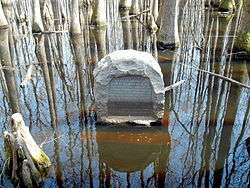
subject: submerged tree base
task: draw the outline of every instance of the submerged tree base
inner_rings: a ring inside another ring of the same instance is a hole
[[[25,126],[23,119],[21,114],[17,113],[12,115],[12,127],[13,133],[5,132],[4,133],[5,152],[6,162],[6,169],[7,174],[11,176],[12,181],[14,185],[21,187],[38,187],[42,180],[46,176],[51,165],[50,159],[48,157],[40,148],[35,142],[29,131],[28,127]]]
[[[180,46],[179,43],[166,43],[158,41],[157,42],[157,49],[161,51],[169,49],[167,50],[174,50],[178,48]]]
[[[222,0],[219,5],[219,11],[233,12],[234,11],[236,7],[235,2],[234,0]]]
[[[236,8],[236,5],[234,0],[221,0],[220,2],[216,2],[212,0],[213,1],[207,2],[206,2],[205,6],[208,7],[212,7],[216,9],[217,11],[222,12],[234,12]]]
[[[243,33],[239,33],[236,39],[235,44],[235,50],[242,50],[246,51],[249,56],[250,54],[250,32],[241,32]]]

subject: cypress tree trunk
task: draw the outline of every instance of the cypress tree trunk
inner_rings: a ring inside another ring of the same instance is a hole
[[[131,47],[132,42],[131,31],[131,25],[129,15],[129,11],[131,7],[131,4],[129,0],[121,0],[119,5],[120,13],[122,20],[123,36],[124,45],[124,49],[130,49]]]
[[[131,29],[132,37],[133,49],[138,50],[139,48],[139,33],[137,32],[139,32],[138,28],[139,30],[139,24],[137,19],[135,18],[131,18]],[[132,3],[131,9],[130,10],[130,14],[135,15],[137,15],[139,12],[139,7],[138,0],[134,0]]]
[[[6,160],[9,160],[8,165],[6,169],[9,173],[15,186],[20,185],[17,187],[39,187],[39,185],[47,174],[49,169],[51,165],[50,159],[48,157],[40,148],[36,143],[33,138],[29,131],[29,127],[26,127],[22,116],[20,113],[14,113],[11,118],[11,126],[12,132],[4,132],[5,156]]]
[[[85,77],[85,69],[84,62],[85,58],[84,47],[84,42],[83,35],[81,31],[80,21],[79,12],[79,4],[78,0],[73,0],[72,2],[71,21],[71,30],[70,28],[72,43],[73,43],[75,59],[75,63],[77,67],[78,75],[79,79],[80,91],[80,108],[81,116],[85,115],[86,114],[85,101],[85,93],[84,89],[85,85],[84,83]]]
[[[52,90],[50,77],[49,70],[47,62],[46,51],[45,52],[44,40],[45,40],[44,36],[41,32],[45,31],[44,30],[41,15],[39,0],[34,0],[33,3],[33,19],[32,28],[33,32],[37,33],[41,33],[42,34],[37,34],[34,36],[36,43],[36,55],[39,62],[40,63],[41,63],[44,79],[45,84],[46,88],[49,106],[51,117],[51,123],[53,127],[56,127],[57,125],[57,120],[56,109]]]
[[[92,20],[92,24],[96,26],[106,26],[107,22],[106,24],[106,0],[94,0],[93,9]]]
[[[181,0],[167,0],[162,2],[162,6],[160,8],[159,15],[161,15],[162,16],[158,17],[157,24],[159,28],[158,37],[158,42],[161,46],[165,46],[178,47],[180,42],[179,39],[178,25],[179,7],[179,1]]]
[[[2,5],[0,2],[0,61],[1,65],[2,65],[6,83],[8,90],[9,103],[12,111],[14,113],[19,112],[19,107],[18,94],[16,86],[15,74],[14,72],[15,70],[13,66],[12,66],[10,53],[9,48],[9,26],[3,11]]]
[[[244,4],[242,0],[240,0],[240,3],[243,3],[242,11],[242,16],[240,22],[237,38],[236,36],[235,47],[235,49],[241,51],[239,50],[243,50],[246,51],[249,56],[250,54],[250,19],[250,2],[244,1]]]
[[[94,32],[95,39],[97,48],[98,58],[100,61],[106,54],[106,27],[104,28],[95,28],[93,32]]]

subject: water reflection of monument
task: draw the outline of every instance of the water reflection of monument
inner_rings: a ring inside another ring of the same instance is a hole
[[[116,128],[108,126],[97,126],[97,132],[96,137],[98,145],[98,150],[100,158],[100,164],[105,164],[105,168],[113,171],[130,174],[131,173],[144,171],[149,165],[153,164],[154,168],[152,173],[157,177],[156,181],[160,184],[164,184],[166,171],[166,166],[170,150],[170,136],[167,129],[161,127],[150,129],[152,128],[133,127],[132,132],[130,127],[122,127]]]

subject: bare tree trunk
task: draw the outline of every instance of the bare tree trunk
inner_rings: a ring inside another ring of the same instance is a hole
[[[106,24],[106,0],[94,0],[93,9],[92,20],[92,24],[96,26],[106,26],[107,22]]]
[[[250,2],[248,1],[244,1],[240,0],[241,5],[243,2],[243,7],[238,9],[240,10],[238,11],[242,11],[242,15],[239,26],[238,35],[235,42],[235,49],[238,50],[242,50],[246,51],[250,56],[250,23],[249,25],[250,19],[250,10],[249,12]]]
[[[95,38],[97,49],[98,55],[98,59],[101,60],[106,54],[106,27],[104,28],[96,28],[93,30]]]
[[[159,27],[158,38],[158,42],[164,46],[165,45],[173,46],[174,47],[178,47],[180,42],[179,39],[178,25],[179,7],[179,0],[167,0],[162,2],[162,6],[160,7],[160,11],[159,15],[161,15],[162,16],[158,17],[157,24]]]
[[[53,127],[56,127],[57,125],[57,121],[56,108],[54,104],[54,99],[52,90],[51,83],[48,66],[47,61],[46,53],[44,43],[44,36],[43,34],[39,35],[39,34],[34,36],[36,43],[36,55],[39,62],[41,63],[43,72],[44,78],[47,94],[49,105],[50,112],[51,116],[51,123]],[[34,0],[33,9],[33,19],[32,28],[33,32],[40,33],[43,31],[44,31],[41,15],[39,0]]]
[[[131,35],[131,25],[129,15],[129,11],[131,7],[131,5],[130,0],[121,0],[119,5],[120,13],[122,20],[123,36],[124,45],[124,49],[130,49],[131,47],[132,42]]]
[[[75,65],[76,63],[79,78],[80,92],[80,112],[81,116],[86,115],[85,98],[85,92],[84,88],[85,86],[84,82],[85,78],[85,68],[84,63],[85,58],[84,47],[84,42],[83,35],[81,31],[80,21],[79,12],[79,4],[78,0],[74,0],[72,1],[71,22],[71,37],[74,48],[75,60]]]
[[[16,87],[16,83],[14,71],[15,71],[14,67],[12,66],[10,53],[9,48],[9,34],[8,32],[9,26],[3,11],[2,5],[0,2],[0,58],[2,67],[4,67],[4,70],[3,70],[7,87],[8,89],[8,94],[10,106],[12,110],[13,113],[19,112],[18,92],[17,91]]]
[[[57,41],[52,39],[55,39],[53,38],[54,36],[50,34],[46,34],[44,38],[45,51],[48,64],[47,63],[48,67],[50,80],[52,96],[53,98],[53,102],[55,110],[57,109],[56,100],[56,88],[55,84],[53,67],[54,63],[53,55],[51,45],[52,47],[52,42]],[[54,23],[54,18],[51,4],[50,0],[40,0],[41,8],[43,23],[45,31],[53,31],[55,30]]]
[[[9,45],[10,53],[12,60],[14,59],[15,44],[14,43],[14,37],[17,38],[19,34],[18,33],[13,27],[14,24],[16,24],[15,21],[15,17],[13,9],[13,2],[15,1],[9,0],[1,0],[4,13],[9,24]],[[13,67],[15,67],[15,62],[13,60],[12,62]]]
[[[131,18],[131,27],[132,25],[131,29],[132,37],[133,49],[138,50],[139,48],[139,23],[137,19],[137,18],[133,17],[135,18]],[[130,14],[135,15],[137,15],[139,12],[139,7],[138,0],[133,0],[132,3],[131,9],[130,10]]]
[[[158,4],[159,6],[159,0],[152,0],[151,5],[151,9],[150,7],[151,13],[152,16],[153,14],[154,20],[157,20],[159,15],[159,9]]]

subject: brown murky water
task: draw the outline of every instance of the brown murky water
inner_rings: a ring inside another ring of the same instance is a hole
[[[224,75],[245,84],[250,86],[250,62],[248,57],[244,56],[239,57],[234,55],[232,49],[234,38],[232,36],[237,28],[237,14],[230,19],[207,11],[200,11],[199,7],[194,6],[183,10],[183,15],[180,21],[180,31],[181,46],[175,51],[167,50],[158,52],[158,59],[164,75],[164,81],[166,86],[185,79],[184,84],[166,93],[165,110],[163,121],[163,126],[146,127],[129,125],[125,126],[112,126],[96,124],[92,101],[93,97],[91,87],[92,81],[90,72],[93,68],[91,62],[95,62],[102,54],[124,48],[122,33],[122,26],[118,19],[109,19],[109,24],[106,35],[106,43],[102,44],[103,33],[97,34],[96,43],[91,40],[86,49],[86,59],[87,73],[84,92],[85,100],[85,107],[90,114],[84,122],[81,117],[81,96],[77,68],[74,64],[74,57],[70,37],[68,33],[59,34],[50,38],[59,40],[57,48],[61,59],[60,63],[49,64],[53,77],[55,103],[58,125],[56,129],[51,128],[51,119],[41,67],[36,65],[34,76],[31,83],[25,88],[18,88],[22,112],[29,127],[36,141],[40,144],[51,159],[53,164],[50,174],[42,187],[205,187],[248,187],[250,183],[250,154],[247,150],[245,139],[250,136],[250,90],[197,70],[202,69]],[[17,83],[21,83],[24,77],[30,61],[35,62],[34,53],[31,53],[34,44],[30,36],[26,36],[16,44],[19,48],[14,53],[16,68]],[[8,105],[3,79],[1,80],[0,101],[0,125],[2,132],[9,128],[9,118],[12,113]],[[141,39],[138,43],[138,49],[154,53],[151,43],[147,41],[147,32],[139,26]],[[11,186],[7,177],[2,177],[0,188]],[[1,158],[1,168],[3,159],[3,140],[0,136]],[[117,15],[114,11],[112,15]]]

